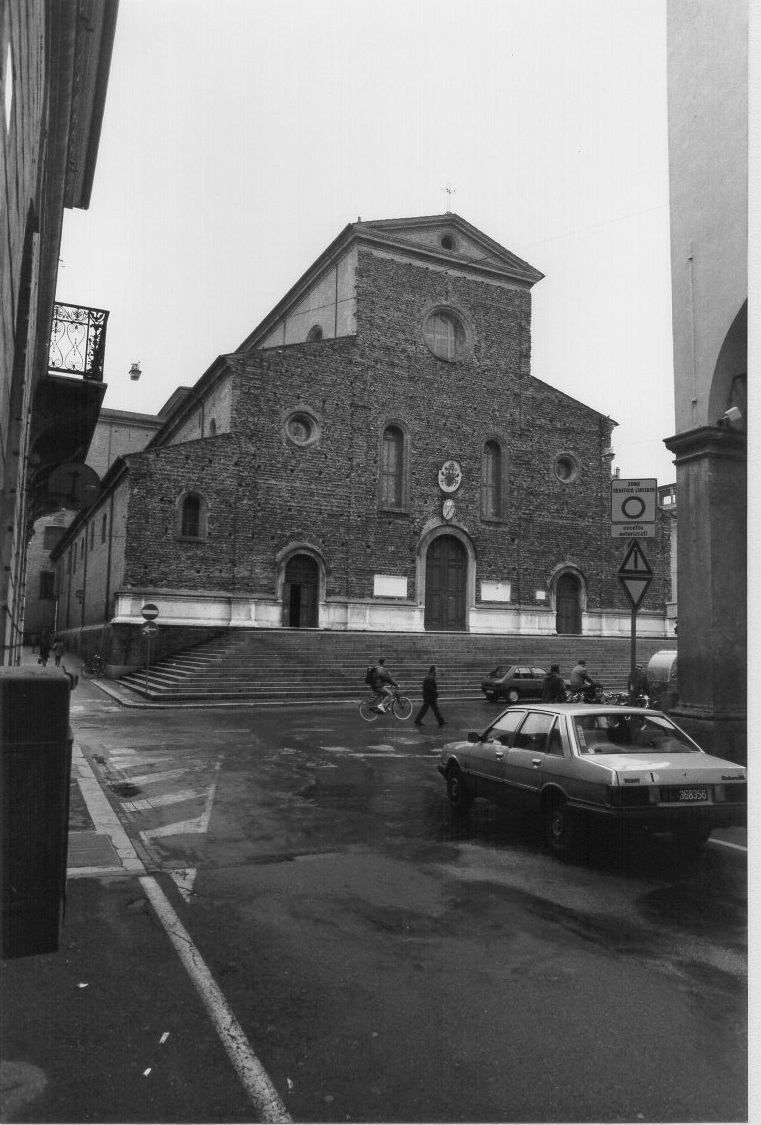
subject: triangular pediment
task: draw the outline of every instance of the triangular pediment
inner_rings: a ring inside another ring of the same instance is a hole
[[[433,254],[451,262],[495,270],[532,285],[544,275],[542,273],[453,212],[448,212],[440,215],[363,222],[359,220],[353,227],[357,234],[385,240],[391,244]]]

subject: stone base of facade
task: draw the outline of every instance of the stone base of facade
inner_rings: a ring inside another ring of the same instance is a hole
[[[147,591],[138,595],[125,593],[117,596],[113,625],[134,625],[142,622],[141,607],[149,601],[160,608],[156,625],[218,628],[277,629],[283,626],[283,606],[280,600],[229,595]],[[387,601],[376,599],[347,601],[327,599],[319,603],[317,628],[327,631],[406,632],[415,633],[425,632],[425,611],[422,605],[409,601]],[[465,632],[484,635],[557,635],[555,611],[535,606],[510,606],[477,604],[469,607]],[[583,613],[581,635],[599,637],[629,637],[631,628],[630,614],[611,611],[592,611]],[[665,614],[642,613],[637,616],[637,636],[668,639],[674,636],[673,624]]]

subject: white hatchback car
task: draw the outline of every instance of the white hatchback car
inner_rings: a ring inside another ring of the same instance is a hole
[[[543,818],[547,843],[556,856],[567,857],[575,848],[585,826],[592,818],[672,833],[679,846],[693,851],[707,842],[713,828],[747,823],[747,780],[745,767],[707,754],[661,711],[615,706],[560,704],[524,704],[507,708],[482,734],[470,733],[467,741],[451,742],[442,747],[438,768],[446,782],[451,808],[464,812],[476,797],[485,797],[502,804],[534,811]]]

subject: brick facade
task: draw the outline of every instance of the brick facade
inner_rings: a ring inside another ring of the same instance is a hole
[[[126,457],[128,501],[124,542],[124,572],[116,619],[138,618],[141,598],[161,603],[164,624],[271,626],[289,625],[288,561],[302,555],[315,568],[318,609],[313,624],[323,628],[423,630],[426,626],[427,555],[440,536],[456,542],[465,562],[465,628],[478,632],[555,632],[557,580],[566,573],[578,587],[581,630],[597,636],[628,630],[630,610],[614,576],[626,545],[610,539],[610,443],[614,422],[530,375],[531,283],[541,275],[492,259],[487,269],[470,262],[380,243],[356,246],[350,236],[355,317],[345,319],[354,332],[306,342],[310,322],[299,313],[302,341],[273,348],[279,321],[272,318],[232,356],[224,357],[204,377],[147,451]],[[646,632],[665,636],[669,528],[663,520],[645,549],[656,576],[639,615]],[[455,312],[467,329],[464,355],[452,363],[436,356],[426,341],[423,324],[434,309]],[[404,482],[400,502],[392,510],[381,504],[382,436],[390,424],[404,437]],[[504,494],[499,513],[484,514],[483,461],[485,441],[497,442],[502,452]],[[230,400],[229,432],[187,441],[186,437],[204,402],[218,401],[221,386]],[[450,459],[463,471],[450,519],[443,515],[439,470]],[[199,499],[199,535],[181,535],[182,503],[189,494]],[[308,440],[293,441],[287,427],[294,414],[307,418]],[[565,457],[571,472],[556,472],[557,457]],[[324,293],[329,288],[323,271],[316,283]],[[474,231],[460,220],[463,237]]]

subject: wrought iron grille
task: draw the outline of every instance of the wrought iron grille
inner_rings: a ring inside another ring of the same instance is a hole
[[[86,380],[101,382],[103,377],[106,331],[109,311],[99,309],[56,303],[54,306],[49,355],[49,371],[83,376]]]

